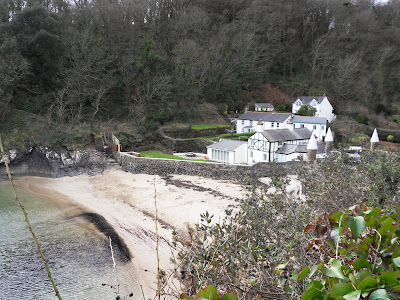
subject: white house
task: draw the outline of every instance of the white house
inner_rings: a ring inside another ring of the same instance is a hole
[[[278,113],[256,112],[246,112],[240,116],[236,121],[236,133],[255,132],[258,121],[262,121],[264,130],[273,129],[278,129],[287,128],[287,124],[290,122],[291,114],[289,113]]]
[[[240,141],[225,139],[221,139],[220,141],[211,145],[207,146],[207,155],[211,160],[233,164],[247,163],[247,141]]]
[[[316,109],[315,116],[320,117],[324,117],[330,122],[336,118],[335,114],[333,112],[333,108],[325,94],[322,96],[301,96],[297,98],[294,102],[292,106],[292,113],[295,114],[298,112],[302,105],[306,104]]]
[[[248,155],[247,153],[248,164],[253,164],[259,162],[269,162],[276,161],[276,153],[284,144],[299,145],[307,145],[312,133],[309,129],[305,128],[264,130],[262,122],[258,122],[256,133],[249,138],[247,147]]]
[[[326,136],[327,130],[327,121],[326,117],[322,117],[302,116],[293,116],[290,121],[293,125],[293,128],[306,128],[315,133],[316,133],[317,139],[319,141],[320,141]]]
[[[274,106],[270,103],[255,103],[255,111],[260,111],[269,112],[274,111]]]

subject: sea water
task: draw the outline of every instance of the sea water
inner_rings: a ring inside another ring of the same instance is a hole
[[[114,284],[113,265],[109,243],[92,229],[73,218],[66,216],[65,211],[50,200],[33,195],[23,188],[19,188],[18,193],[23,202],[33,229],[39,240],[40,245],[48,262],[53,277],[63,299],[115,299],[115,291],[109,286]],[[22,212],[15,199],[9,182],[0,180],[0,300],[11,299],[57,299],[47,275],[45,268],[32,237],[28,229]],[[117,261],[117,274],[121,288],[121,296],[128,295],[135,279],[131,277],[129,266]],[[136,295],[135,299],[142,298]]]

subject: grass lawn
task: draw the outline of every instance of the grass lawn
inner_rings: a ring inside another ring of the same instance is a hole
[[[230,124],[214,125],[204,124],[201,124],[197,125],[191,125],[192,129],[199,130],[203,129],[220,128],[230,127]]]
[[[158,158],[181,160],[202,161],[210,162],[208,160],[198,159],[187,159],[177,156],[164,153],[160,151],[143,151],[145,152],[141,152],[140,155],[141,157]]]

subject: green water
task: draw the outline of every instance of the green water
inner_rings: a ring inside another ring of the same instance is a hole
[[[63,299],[115,299],[114,290],[101,284],[113,284],[112,261],[108,242],[103,239],[92,230],[73,218],[68,218],[64,211],[47,199],[35,197],[21,189],[17,192],[23,201],[34,230],[49,264],[52,273]],[[56,299],[46,272],[33,240],[28,230],[22,213],[13,197],[12,190],[8,182],[0,181],[0,300],[7,299]],[[119,274],[118,275],[122,294],[127,295],[134,287],[134,278],[130,278],[129,266],[117,261]]]

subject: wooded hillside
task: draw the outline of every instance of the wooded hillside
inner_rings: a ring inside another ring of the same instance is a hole
[[[368,0],[341,1],[335,0],[291,0],[287,1],[237,0],[106,0],[68,2],[63,0],[2,0],[0,15],[0,114],[5,114],[8,108],[17,108],[61,121],[86,121],[98,118],[130,118],[139,124],[151,121],[189,120],[199,103],[209,102],[216,105],[220,112],[242,109],[251,98],[265,84],[276,86],[289,96],[327,94],[337,112],[357,118],[379,114],[388,117],[397,113],[394,104],[400,100],[400,1],[393,0],[384,5]],[[370,117],[370,121],[379,123],[379,119]]]

